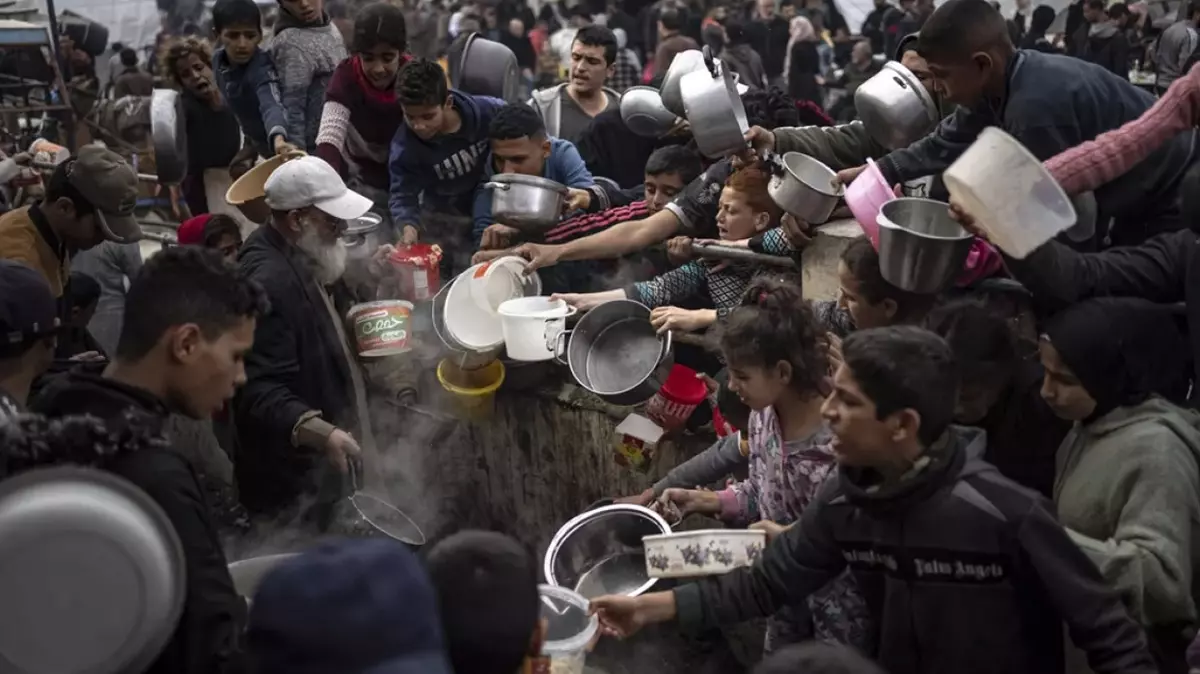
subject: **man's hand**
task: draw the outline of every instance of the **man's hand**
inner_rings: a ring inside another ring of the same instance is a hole
[[[518,229],[498,223],[494,223],[486,228],[483,233],[480,246],[482,250],[490,250],[507,248],[511,246],[515,237],[520,233]]]
[[[626,504],[637,505],[647,507],[654,501],[654,489],[650,488],[638,494],[614,499],[614,504]]]
[[[505,256],[513,254],[511,249],[498,249],[494,250],[479,250],[474,253],[471,260],[472,265],[480,264],[486,262]]]
[[[836,174],[837,181],[843,186],[847,186],[867,168],[866,164],[840,171]]]
[[[337,470],[344,473],[348,470],[348,461],[361,462],[361,450],[358,444],[351,435],[340,429],[335,429],[327,439],[325,447],[326,457]]]
[[[420,240],[420,234],[418,229],[414,226],[410,224],[407,224],[402,227],[400,242],[403,245],[410,245],[416,243]]]
[[[607,595],[595,598],[590,601],[589,612],[596,615],[599,619],[601,630],[606,635],[623,639],[633,635],[649,622],[644,611],[640,610],[639,597],[632,597],[625,595]]]
[[[804,250],[813,240],[812,226],[802,219],[789,213],[784,213],[780,220],[781,227],[785,236],[793,248],[798,251]]]
[[[659,335],[670,331],[679,332],[697,332],[710,326],[715,320],[715,311],[703,309],[699,310],[690,310],[669,306],[655,308],[651,313],[650,320]]]
[[[968,213],[959,203],[951,200],[949,208],[951,217],[962,226],[964,230],[982,239],[987,239],[986,233],[973,216]]]
[[[790,529],[792,525],[784,526],[769,520],[763,520],[750,525],[749,529],[754,530],[760,530],[766,532],[767,542],[771,542],[780,535]]]
[[[528,274],[541,268],[553,266],[559,262],[562,249],[560,245],[554,245],[525,243],[512,250],[513,254],[523,257],[527,260],[525,272]]]
[[[773,132],[762,127],[755,126],[745,133],[745,139],[753,148],[757,154],[761,155],[767,151],[774,151],[776,144],[776,138]]]
[[[669,261],[674,265],[678,266],[690,261],[693,259],[693,241],[691,237],[683,236],[678,236],[671,239],[667,242],[667,253]]]
[[[585,210],[589,208],[591,204],[591,193],[587,190],[576,188],[568,188],[569,192],[568,197],[564,202],[563,213],[568,213],[577,210]]]
[[[658,500],[665,504],[671,504],[680,511],[681,517],[685,517],[691,514],[717,514],[722,510],[719,498],[715,492],[696,489],[692,490],[677,488],[672,488],[664,491]]]
[[[397,251],[393,245],[385,243],[379,246],[372,254],[367,265],[368,271],[374,278],[383,278],[391,274],[391,266],[388,258]]]
[[[610,300],[610,298],[605,297],[605,293],[557,293],[551,295],[551,300],[561,300],[570,306],[580,311],[585,312],[590,310]]]

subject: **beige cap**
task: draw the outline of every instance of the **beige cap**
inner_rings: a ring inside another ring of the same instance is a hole
[[[134,215],[139,189],[137,174],[121,156],[103,147],[91,145],[82,148],[67,167],[68,182],[96,209],[97,220],[106,238],[119,243],[135,242],[143,237]]]

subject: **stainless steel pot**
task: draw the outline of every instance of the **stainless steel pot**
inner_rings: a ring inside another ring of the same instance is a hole
[[[562,363],[561,351],[565,343],[566,362],[573,377],[579,385],[606,401],[616,405],[629,406],[645,402],[661,389],[673,364],[671,335],[658,336],[650,322],[650,308],[631,300],[616,300],[602,304],[584,315],[573,328],[560,334],[556,357]]]
[[[590,510],[574,517],[559,529],[551,541],[543,561],[543,572],[549,584],[570,588],[588,599],[607,594],[639,595],[649,590],[658,581],[646,575],[642,536],[670,533],[671,529],[662,517],[645,507],[625,504],[613,504]]]
[[[737,90],[736,83],[729,70],[720,68],[710,59],[706,59],[706,69],[688,73],[682,77],[680,88],[688,121],[698,149],[708,157],[717,158],[744,150],[747,146],[745,135],[749,127],[743,104]]]
[[[497,97],[509,102],[516,102],[520,100],[521,79],[519,66],[513,51],[503,44],[485,39],[476,33],[467,38],[463,46],[460,59],[448,58],[451,70],[450,78],[455,88],[471,94]]]
[[[558,223],[561,217],[563,205],[568,194],[568,188],[556,182],[540,177],[506,173],[494,175],[483,187],[492,191],[492,216],[495,222],[511,226],[526,233],[538,234]]]
[[[855,107],[869,135],[879,143],[890,149],[904,148],[932,132],[940,120],[936,103],[917,77],[909,70],[898,62],[892,61],[885,64],[882,70],[858,87],[854,95]]]
[[[931,294],[941,292],[960,274],[975,238],[950,217],[948,204],[935,200],[916,198],[899,198],[884,204],[877,218],[879,229],[879,253],[881,273],[885,280],[904,290],[916,293]]]
[[[844,193],[844,187],[837,183],[835,172],[823,163],[809,156],[796,152],[789,152],[776,160],[782,170],[769,181],[768,193],[779,207],[811,224],[820,224],[826,222]]]
[[[181,182],[187,173],[187,141],[180,93],[171,89],[153,89],[150,108],[151,128],[151,136],[155,157],[157,176],[161,182],[171,184]]]
[[[665,108],[677,116],[687,116],[681,91],[682,78],[689,73],[707,70],[703,53],[699,50],[687,50],[677,54],[672,61],[664,78],[660,89],[662,102]]]
[[[132,483],[105,471],[74,467],[30,470],[0,483],[0,602],[0,670],[20,672],[142,672],[154,661],[175,630],[185,600],[185,567],[183,550],[174,527],[158,504]]]
[[[620,106],[621,116],[627,127],[637,135],[652,138],[659,138],[671,130],[677,122],[679,116],[666,108],[658,90],[647,86],[636,86],[628,89],[621,95]]]
[[[381,228],[382,217],[374,213],[368,213],[349,222],[341,237],[346,246],[348,261],[360,263],[369,260],[384,240]]]

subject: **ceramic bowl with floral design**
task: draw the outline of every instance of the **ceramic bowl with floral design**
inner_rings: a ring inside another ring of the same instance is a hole
[[[708,529],[667,534],[643,536],[647,575],[653,578],[667,578],[690,577],[724,574],[736,568],[751,565],[759,559],[766,544],[766,533],[758,530]]]

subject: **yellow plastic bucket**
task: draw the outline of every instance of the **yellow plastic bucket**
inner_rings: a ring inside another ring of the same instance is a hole
[[[495,393],[504,382],[505,368],[501,360],[496,360],[484,367],[473,370],[463,370],[448,359],[444,359],[439,362],[437,369],[437,379],[452,402],[454,417],[469,421],[481,421],[491,417],[494,407]]]

